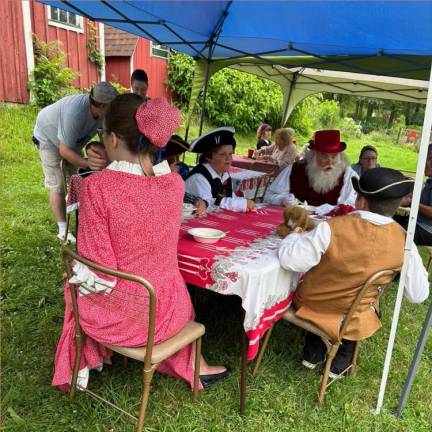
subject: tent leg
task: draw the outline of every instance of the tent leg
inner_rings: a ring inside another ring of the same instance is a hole
[[[432,63],[431,65],[430,78],[423,125],[421,142],[417,164],[416,175],[406,239],[405,245],[404,262],[401,273],[392,321],[389,339],[386,354],[380,387],[375,413],[377,416],[381,411],[389,372],[400,311],[403,293],[407,272],[407,257],[410,252],[412,247],[418,212],[420,198],[429,142],[432,126]]]
[[[205,77],[203,93],[202,104],[200,118],[199,130],[199,134],[197,135],[201,136],[203,127],[205,110],[205,106],[206,96],[209,78],[209,69],[210,69],[209,65],[209,61],[207,61],[206,66]]]
[[[399,404],[397,410],[397,416],[400,417],[402,416],[402,412],[408,400],[411,389],[420,361],[422,354],[432,326],[432,303],[429,307],[428,311],[416,349],[407,377],[402,393],[400,397]]]

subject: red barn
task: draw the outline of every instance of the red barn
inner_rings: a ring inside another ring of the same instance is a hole
[[[110,34],[111,28],[102,24],[94,23],[78,15],[38,3],[33,0],[1,0],[0,5],[0,15],[3,19],[3,33],[0,76],[0,101],[20,103],[29,103],[30,97],[27,86],[29,75],[34,66],[34,57],[32,39],[33,32],[43,43],[59,39],[62,43],[62,50],[67,54],[66,65],[75,71],[79,72],[79,77],[74,81],[74,85],[81,88],[88,88],[101,80],[105,80],[105,68],[99,71],[97,66],[88,59],[88,53],[87,44],[92,33],[95,33],[97,47],[103,55],[105,51],[105,30]],[[164,83],[167,75],[166,67],[167,63],[165,59],[157,57],[151,51],[162,54],[167,52],[162,47],[152,46],[151,42],[134,36],[135,44],[129,56],[108,56],[107,70],[118,60],[110,60],[124,57],[128,58],[129,63],[115,69],[114,75],[119,79],[113,79],[107,74],[107,80],[117,81],[128,88],[131,70],[138,68],[144,68],[149,75],[150,85],[149,93],[150,97],[163,96],[168,97],[169,93]],[[112,49],[112,44],[108,44],[108,48]]]
[[[149,85],[148,96],[152,98],[159,97],[163,97],[170,99],[169,89],[165,84],[167,77],[167,60],[169,52],[166,48],[155,44],[150,41],[111,27],[105,25],[105,45],[106,79],[109,81],[114,81],[119,83],[126,88],[130,88],[130,77],[134,69],[143,69],[147,72],[149,79]]]

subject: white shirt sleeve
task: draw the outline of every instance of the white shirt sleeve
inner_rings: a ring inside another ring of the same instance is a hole
[[[264,198],[264,202],[275,205],[283,205],[285,200],[293,201],[295,199],[294,195],[290,193],[290,177],[293,165],[289,165],[284,169],[281,172],[276,178],[270,186],[267,191]]]
[[[407,257],[408,262],[407,265],[407,273],[404,290],[405,299],[412,303],[421,303],[427,299],[429,295],[429,287],[428,274],[424,266],[415,244],[413,242],[412,248]]]
[[[286,238],[282,240],[278,253],[280,264],[286,270],[297,272],[306,272],[317,265],[321,260],[322,256],[329,247],[331,236],[330,225],[326,222],[322,222],[313,230],[305,234],[295,233],[289,234]]]
[[[354,176],[358,178],[358,175],[350,166],[346,168],[343,181],[343,185],[339,196],[336,204],[348,204],[354,206],[356,200],[357,194],[352,184],[351,180]]]
[[[186,192],[190,194],[194,195],[200,198],[208,203],[209,207],[213,206],[216,200],[212,195],[211,189],[211,185],[203,175],[199,174],[194,174],[186,180]],[[228,210],[237,211],[241,211],[245,212],[247,208],[247,199],[239,197],[234,197],[232,198],[224,198],[221,200],[220,207]]]

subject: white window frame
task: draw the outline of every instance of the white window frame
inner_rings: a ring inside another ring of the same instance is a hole
[[[166,60],[168,60],[168,58],[170,53],[170,49],[161,45],[153,43],[153,41],[150,41],[150,56]],[[153,53],[153,48],[163,51],[167,53],[167,55],[166,57],[158,55]]]
[[[77,24],[76,26],[71,24],[69,24],[54,20],[51,18],[52,14],[52,6],[47,6],[47,13],[48,25],[79,33],[84,33],[83,17],[77,14],[73,14],[77,16]],[[71,12],[66,11],[69,15]]]

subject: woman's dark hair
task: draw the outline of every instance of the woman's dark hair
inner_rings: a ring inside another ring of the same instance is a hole
[[[199,158],[199,163],[204,164],[202,163],[207,163],[212,157],[223,145],[224,144],[217,146],[210,149],[206,152],[201,154]]]
[[[144,70],[140,69],[135,69],[131,76],[131,84],[133,80],[134,81],[141,81],[146,83],[147,85],[148,83],[148,78],[147,74]]]
[[[130,151],[135,154],[142,153],[149,153],[153,155],[157,152],[158,148],[149,142],[147,138],[139,131],[135,117],[138,108],[143,102],[141,97],[133,93],[117,95],[112,102],[108,106],[104,119],[105,125],[105,129],[107,133],[114,133],[124,141]]]
[[[377,149],[374,147],[370,145],[366,145],[361,149],[359,157],[359,164],[365,152],[369,151],[373,151],[378,157]]]

